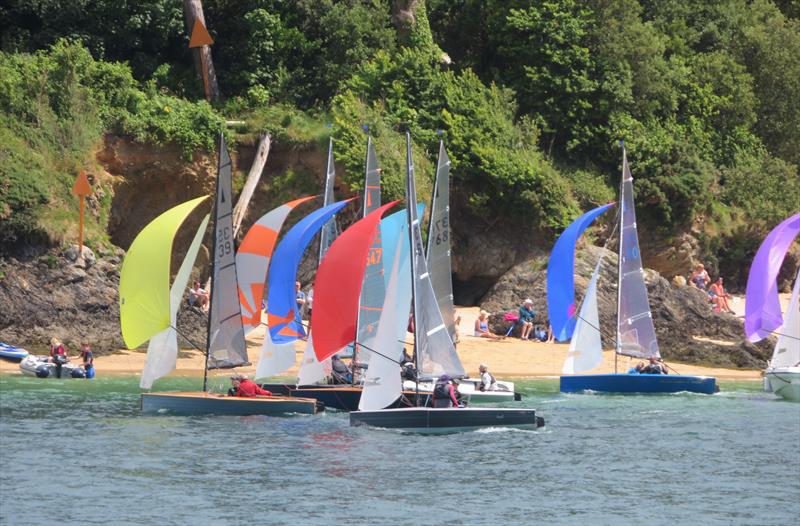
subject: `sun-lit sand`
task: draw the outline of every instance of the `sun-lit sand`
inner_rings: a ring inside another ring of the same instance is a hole
[[[470,336],[479,311],[478,307],[458,308],[461,317],[461,340],[458,346],[458,352],[468,374],[477,375],[479,364],[486,363],[494,374],[499,378],[558,377],[568,349],[568,344],[550,344],[522,341],[516,338],[508,338],[498,342]],[[138,374],[142,370],[146,355],[146,351],[122,351],[112,355],[96,357],[95,363],[98,374]],[[680,374],[705,375],[714,376],[723,379],[760,380],[761,370],[730,369],[702,367],[670,362],[671,366]],[[183,350],[177,364],[176,375],[203,375],[204,355],[195,350]],[[261,328],[248,337],[248,353],[253,366],[237,368],[238,372],[253,375],[257,363],[264,332]],[[598,373],[614,372],[614,351],[605,351],[603,364],[591,372]],[[0,360],[0,372],[19,372],[17,364]],[[618,370],[625,371],[631,366],[631,360],[621,356],[618,360]],[[297,359],[298,364],[306,342],[298,342],[295,347],[298,354]],[[231,371],[210,371],[210,376],[227,376]],[[734,309],[743,311],[744,301],[734,302]],[[294,376],[298,372],[296,367],[287,371],[286,376]]]

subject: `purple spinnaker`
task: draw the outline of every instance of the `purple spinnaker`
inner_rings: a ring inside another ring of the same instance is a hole
[[[783,321],[777,288],[777,277],[786,254],[792,242],[800,233],[800,212],[785,220],[773,229],[761,245],[752,263],[748,278],[746,293],[746,303],[744,328],[747,338],[752,342],[756,342],[768,336],[782,325]]]

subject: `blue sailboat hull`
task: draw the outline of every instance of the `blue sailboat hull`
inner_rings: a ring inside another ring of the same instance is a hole
[[[702,376],[637,374],[601,374],[597,375],[573,375],[560,377],[560,392],[570,393],[588,391],[614,393],[636,393],[647,394],[689,392],[708,394],[712,394],[718,391],[715,378]]]

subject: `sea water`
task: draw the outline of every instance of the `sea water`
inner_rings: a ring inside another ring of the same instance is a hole
[[[8,375],[0,377],[0,525],[116,524],[403,525],[434,524],[497,525],[558,524],[592,525],[693,524],[796,524],[800,494],[800,406],[761,392],[758,382],[722,383],[722,392],[714,396],[685,394],[654,396],[562,395],[555,380],[517,381],[525,407],[536,407],[548,424],[540,431],[493,429],[443,436],[406,435],[389,431],[350,427],[347,413],[288,417],[200,417],[144,416],[139,411],[138,377],[99,377],[93,380],[43,380]],[[197,378],[169,378],[156,385],[160,389],[198,389]]]

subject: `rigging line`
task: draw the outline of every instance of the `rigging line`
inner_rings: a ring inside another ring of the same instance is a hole
[[[206,350],[197,345],[195,342],[188,337],[176,327],[172,325],[169,327],[176,331],[176,333],[186,340],[193,347],[197,350],[203,353],[206,353]]]
[[[402,365],[401,361],[393,359],[367,346],[360,342],[358,342],[357,345],[386,359],[398,365]]]
[[[800,341],[800,338],[797,337],[789,334],[778,332],[777,330],[773,330],[771,331],[764,331],[769,333],[770,334],[791,339]]]

